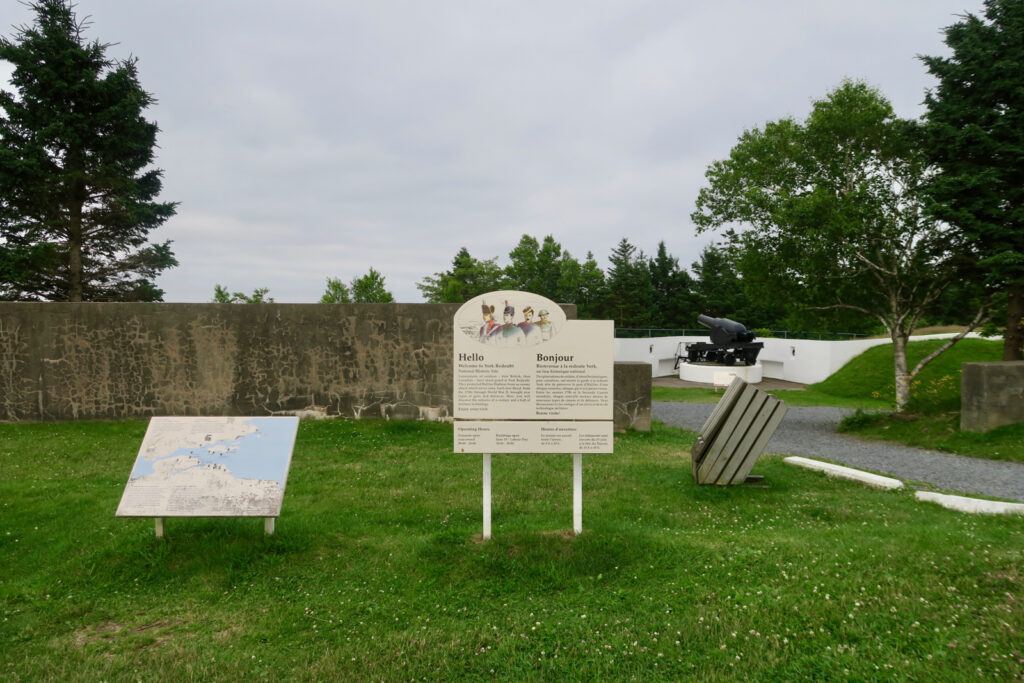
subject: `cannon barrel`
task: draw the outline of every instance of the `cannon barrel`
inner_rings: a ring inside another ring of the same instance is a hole
[[[710,335],[712,343],[719,345],[725,345],[737,342],[748,342],[754,340],[754,335],[741,323],[725,318],[716,318],[701,314],[698,317],[698,322],[706,327],[710,328]]]

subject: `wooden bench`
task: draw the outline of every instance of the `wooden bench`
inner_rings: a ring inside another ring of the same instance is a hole
[[[744,482],[786,413],[786,406],[782,401],[736,377],[731,383],[703,426],[691,450],[693,476],[698,484],[730,485]]]

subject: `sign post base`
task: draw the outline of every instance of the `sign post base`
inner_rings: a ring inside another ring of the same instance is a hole
[[[491,454],[486,452],[483,456],[483,527],[482,536],[483,540],[489,540],[491,537]]]
[[[573,453],[573,528],[574,534],[579,535],[583,531],[582,518],[582,507],[583,503],[582,484],[582,453]]]
[[[162,517],[154,517],[155,525],[155,537],[158,539],[162,539],[164,536],[164,521]]]

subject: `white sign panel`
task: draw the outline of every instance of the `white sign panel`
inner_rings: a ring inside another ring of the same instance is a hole
[[[153,417],[150,422],[116,515],[131,517],[238,516],[276,517],[280,514],[285,486],[298,425],[298,417]]]
[[[614,332],[613,321],[568,321],[559,305],[539,295],[516,291],[496,291],[475,298],[463,305],[455,315],[454,367],[455,452],[478,453],[530,452],[535,453],[610,453],[613,414]],[[532,421],[533,425],[520,424],[517,438],[497,423],[489,430],[484,421],[519,421]],[[602,421],[567,432],[554,431],[556,426],[564,429],[567,421]],[[552,440],[552,434],[563,434],[562,440]],[[594,439],[586,434],[603,435]]]
[[[455,421],[455,451],[462,453],[613,453],[613,422],[607,421]]]

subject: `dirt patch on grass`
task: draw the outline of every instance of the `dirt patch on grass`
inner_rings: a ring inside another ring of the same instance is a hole
[[[572,529],[560,529],[556,530],[540,531],[540,535],[547,537],[551,537],[560,538],[566,540],[574,540],[577,536]]]
[[[236,624],[221,630],[213,634],[214,641],[223,642],[233,638],[238,635],[243,631],[242,627]]]
[[[112,621],[92,625],[76,630],[73,636],[72,640],[75,646],[81,648],[87,645],[107,640],[124,630],[125,625]]]
[[[168,619],[162,619],[131,627],[114,621],[108,621],[84,627],[75,631],[72,637],[72,641],[76,647],[81,648],[90,645],[134,637],[144,639],[140,644],[139,648],[158,646],[170,640],[173,635],[168,631],[180,622]]]

